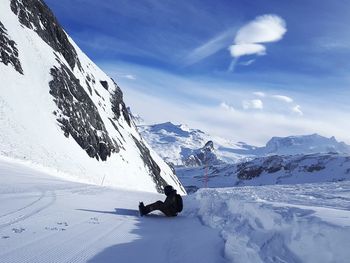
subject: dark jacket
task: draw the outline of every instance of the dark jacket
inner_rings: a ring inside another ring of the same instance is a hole
[[[164,203],[164,204],[173,214],[177,214],[178,213],[177,202],[177,194],[175,190],[169,194],[168,195],[165,200]]]

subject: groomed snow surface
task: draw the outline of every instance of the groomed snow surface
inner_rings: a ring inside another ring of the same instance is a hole
[[[195,194],[184,197],[184,211],[177,218],[167,218],[157,213],[142,218],[137,215],[137,203],[142,200],[146,203],[165,198],[161,195],[144,192],[129,191],[69,182],[18,163],[0,160],[0,262],[186,262],[349,262],[350,254],[348,247],[350,243],[350,182],[295,185],[209,189],[201,189]]]

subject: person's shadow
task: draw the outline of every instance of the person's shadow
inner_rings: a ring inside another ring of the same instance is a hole
[[[139,212],[139,210],[131,209],[119,208],[115,208],[115,211],[104,211],[100,210],[82,209],[76,209],[76,210],[88,212],[99,213],[109,214],[122,215],[127,216],[140,217]],[[160,213],[151,213],[144,217],[151,218],[162,218],[166,219],[167,217],[164,215]]]
[[[131,209],[119,208],[115,208],[115,211],[103,211],[99,210],[83,209],[76,209],[80,211],[91,212],[97,213],[112,214],[119,215],[130,216],[134,216],[138,217],[139,215],[139,211],[137,210]]]

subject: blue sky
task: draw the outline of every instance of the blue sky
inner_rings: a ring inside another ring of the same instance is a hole
[[[253,1],[244,0],[238,1],[221,0],[213,1],[167,1],[149,0],[145,1],[109,0],[46,0],[66,30],[88,56],[117,81],[124,93],[126,103],[149,123],[168,121],[187,124],[191,127],[202,129],[213,134],[258,145],[264,144],[271,136],[282,136],[315,133],[327,136],[333,136],[350,143],[348,132],[349,106],[350,35],[347,28],[350,23],[350,1],[337,0]]]

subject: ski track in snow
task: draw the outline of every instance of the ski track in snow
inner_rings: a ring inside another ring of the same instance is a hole
[[[55,193],[50,191],[49,193],[45,192],[43,192],[41,196],[35,201],[28,205],[24,207],[17,209],[14,211],[1,216],[0,221],[0,230],[13,224],[18,223],[32,216],[37,214],[50,206],[55,202],[56,198]]]
[[[120,189],[113,189],[69,182],[47,175],[39,171],[17,164],[0,161],[0,263],[57,262],[139,262],[147,259],[147,262],[226,262],[223,255],[223,242],[217,231],[202,225],[197,218],[182,216],[175,218],[167,218],[159,214],[153,214],[148,217],[139,218],[137,209],[138,202],[142,200],[147,203],[164,199],[164,195],[142,192],[127,191]]]

